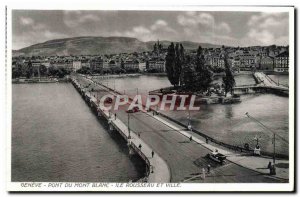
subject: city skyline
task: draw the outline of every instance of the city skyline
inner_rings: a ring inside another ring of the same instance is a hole
[[[12,49],[17,50],[35,44],[54,39],[83,36],[100,36],[107,37],[111,36],[130,37],[136,38],[142,41],[164,40],[175,41],[190,41],[194,42],[233,46],[239,46],[270,45],[274,44],[279,45],[288,45],[289,41],[289,17],[288,12],[278,12],[274,13],[258,12],[206,12],[199,11],[195,12],[187,11],[120,11],[86,11],[30,10],[13,10],[12,15],[13,27],[12,25],[13,42]]]

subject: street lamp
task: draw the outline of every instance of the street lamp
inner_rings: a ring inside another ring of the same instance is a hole
[[[273,143],[273,162],[275,165],[275,143],[276,137],[275,139],[276,135],[275,132],[256,119],[254,117],[250,116],[248,112],[246,112],[245,115],[252,120],[256,122],[264,128],[268,130],[273,133],[273,141],[272,139]]]
[[[129,113],[127,113],[128,117],[128,125],[127,123],[128,129],[128,139],[132,138],[131,137],[130,132],[130,124],[129,126],[130,120],[129,122],[130,118]]]
[[[191,127],[191,122],[190,111],[188,109],[188,118],[187,116],[188,122],[188,129],[191,130],[192,126]]]

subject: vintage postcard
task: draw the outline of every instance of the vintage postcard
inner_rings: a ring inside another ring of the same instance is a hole
[[[7,23],[7,62],[6,67],[7,93],[6,97],[7,107],[7,191],[39,191],[152,192],[170,192],[263,191],[270,192],[279,191],[294,192],[295,177],[294,100],[295,89],[294,78],[294,7],[241,7],[203,7],[199,6],[135,8],[109,7],[92,7],[48,7],[15,5],[6,7]]]

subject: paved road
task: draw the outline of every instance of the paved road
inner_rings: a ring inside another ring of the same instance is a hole
[[[130,122],[129,120],[130,129],[135,132],[140,131],[140,137],[156,152],[166,161],[170,169],[171,175],[171,182],[181,182],[187,180],[190,182],[220,182],[224,183],[231,182],[280,182],[283,180],[275,179],[267,175],[264,175],[242,167],[228,161],[225,165],[220,165],[206,158],[206,154],[210,152],[204,147],[194,142],[190,142],[187,138],[172,129],[166,125],[147,114],[142,112],[130,114]],[[128,114],[125,112],[126,106],[125,106],[114,113],[127,125]],[[209,163],[212,167],[211,174],[207,176],[204,180],[198,176],[204,166],[205,169]],[[108,92],[103,90],[103,88],[97,85],[90,85],[89,88],[95,91],[91,93],[96,95],[96,91],[98,90],[98,97],[100,98]],[[79,82],[86,86],[91,83],[84,78],[78,77]]]

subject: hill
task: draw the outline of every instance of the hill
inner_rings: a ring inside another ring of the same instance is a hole
[[[13,56],[20,55],[30,56],[35,55],[43,56],[60,55],[88,55],[109,54],[126,53],[144,51],[149,51],[153,49],[153,45],[156,41],[143,42],[135,38],[125,37],[92,37],[77,37],[51,40],[33,45],[17,50],[13,50]],[[220,47],[220,46],[207,43],[199,43],[187,41],[182,41],[183,46],[187,49],[196,49],[200,45],[205,48],[208,47]],[[165,48],[172,42],[170,41],[160,41]]]

